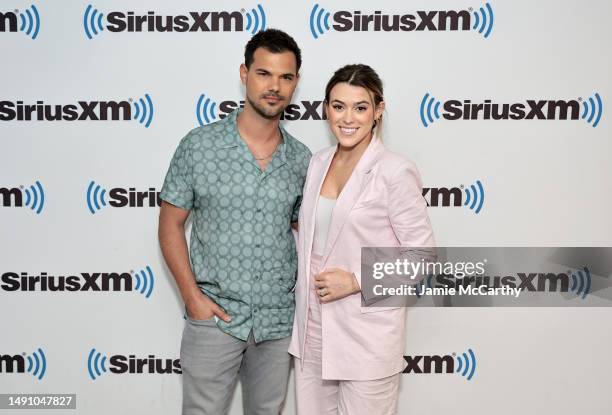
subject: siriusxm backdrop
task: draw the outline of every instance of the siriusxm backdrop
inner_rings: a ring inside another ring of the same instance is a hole
[[[276,27],[290,32],[302,47],[304,60],[300,85],[285,115],[285,127],[314,151],[333,143],[322,115],[323,87],[334,70],[346,63],[364,62],[376,68],[386,84],[386,144],[416,162],[423,176],[424,191],[439,246],[612,246],[611,131],[606,104],[612,95],[612,59],[610,50],[612,5],[609,1],[444,0],[384,1],[176,1],[40,1],[2,0],[0,7],[0,288],[0,393],[77,393],[79,414],[170,414],[179,412],[181,398],[179,348],[183,322],[180,298],[161,257],[157,241],[158,194],[172,153],[183,135],[196,126],[216,121],[244,103],[238,70],[247,40],[261,28]],[[472,413],[477,414],[609,414],[612,406],[608,375],[612,372],[610,309],[598,308],[422,308],[409,311],[406,345],[409,364],[401,382],[400,414]],[[290,390],[284,414],[294,414],[294,393]],[[238,387],[230,413],[242,414]],[[444,370],[436,374],[436,355],[445,360]]]

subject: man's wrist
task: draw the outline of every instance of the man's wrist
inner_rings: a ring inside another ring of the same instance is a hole
[[[187,294],[186,295],[184,299],[186,305],[188,306],[201,299],[204,295],[197,285],[194,289],[193,289]]]

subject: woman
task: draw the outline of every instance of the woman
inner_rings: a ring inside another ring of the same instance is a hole
[[[405,307],[362,307],[360,289],[361,247],[434,246],[434,239],[422,192],[419,174],[411,162],[385,149],[379,135],[385,106],[381,80],[373,69],[365,65],[349,65],[337,70],[326,86],[325,105],[330,128],[338,141],[337,145],[318,152],[311,160],[305,184],[299,220],[298,254],[299,258],[298,282],[296,286],[296,311],[290,353],[295,356],[296,395],[298,415],[343,414],[358,415],[395,414],[400,374],[404,367]]]

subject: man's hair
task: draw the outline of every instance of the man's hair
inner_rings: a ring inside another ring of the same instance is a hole
[[[296,72],[299,72],[302,62],[300,49],[294,39],[286,33],[277,29],[269,29],[259,32],[250,39],[245,48],[245,65],[248,69],[254,60],[253,56],[257,48],[262,47],[273,53],[281,53],[287,51],[291,52],[294,54],[296,61]]]

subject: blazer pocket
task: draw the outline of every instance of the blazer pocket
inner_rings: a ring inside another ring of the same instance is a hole
[[[389,307],[378,307],[374,306],[364,307],[362,306],[360,309],[361,313],[370,313],[387,311],[400,309],[404,307],[399,306]]]
[[[368,200],[359,201],[353,206],[352,210],[355,210],[367,208],[375,205],[378,203],[379,199],[370,199]]]

